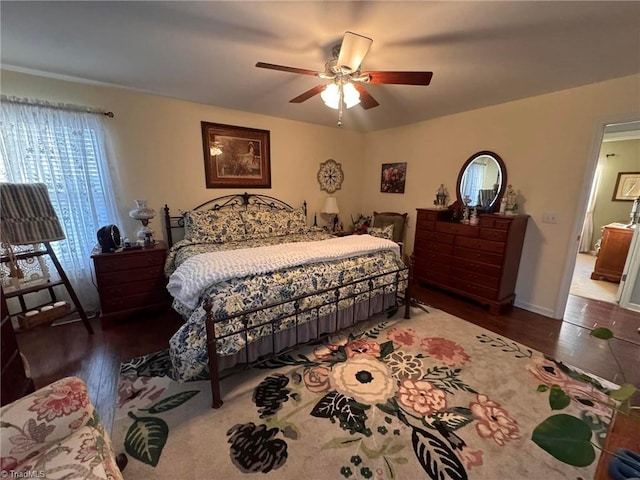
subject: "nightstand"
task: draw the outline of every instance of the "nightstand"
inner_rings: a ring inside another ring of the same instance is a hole
[[[167,251],[166,243],[160,241],[151,247],[117,251],[113,253],[101,253],[100,250],[94,251],[91,257],[93,259],[101,305],[101,321],[104,328],[109,328],[114,320],[125,317],[142,310],[168,307],[171,303],[171,298],[166,288],[166,279],[164,275],[164,267]]]

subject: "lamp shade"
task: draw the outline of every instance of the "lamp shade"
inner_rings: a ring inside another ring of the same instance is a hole
[[[0,190],[0,228],[2,232],[3,241],[15,245],[31,244],[61,240],[66,237],[50,199],[47,187],[44,183],[27,184],[7,183],[2,183]]]
[[[147,200],[134,200],[135,204],[136,204],[136,208],[130,211],[129,216],[137,220],[150,220],[155,216],[156,212],[152,209],[147,206]]]
[[[331,214],[338,214],[339,210],[336,198],[332,196],[330,196],[326,198],[322,211],[322,213]]]

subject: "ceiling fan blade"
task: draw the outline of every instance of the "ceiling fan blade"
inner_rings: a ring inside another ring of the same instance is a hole
[[[363,109],[367,110],[375,107],[379,105],[379,104],[364,87],[361,83],[354,83],[353,84],[360,94],[360,104]]]
[[[347,31],[344,36],[340,48],[340,52],[338,57],[337,66],[347,73],[354,72],[358,70],[364,58],[368,52],[372,43],[372,39]]]
[[[319,72],[306,69],[297,68],[278,65],[261,62],[257,62],[255,66],[261,68],[269,69],[287,72],[291,73],[302,74],[306,75],[317,76]]]
[[[434,72],[414,72],[392,71],[373,71],[371,72],[363,72],[361,76],[370,75],[370,80],[365,83],[373,84],[394,84],[417,85],[429,85]]]
[[[301,103],[318,94],[323,91],[326,85],[318,85],[289,101],[291,103]]]

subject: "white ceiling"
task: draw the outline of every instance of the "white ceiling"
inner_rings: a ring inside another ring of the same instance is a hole
[[[335,127],[338,113],[324,106],[318,95],[299,105],[288,101],[323,81],[313,77],[255,68],[257,61],[320,71],[346,30],[373,38],[373,44],[361,70],[425,70],[435,72],[430,86],[370,85],[366,87],[381,106],[365,111],[359,105],[345,112],[342,128],[369,131],[396,126],[640,72],[640,2],[596,1],[494,2],[356,2],[283,2],[210,1],[200,2],[0,2],[2,68],[90,82],[99,82],[196,102]]]

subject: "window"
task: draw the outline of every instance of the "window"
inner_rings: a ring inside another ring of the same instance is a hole
[[[461,186],[461,190],[463,201],[467,196],[469,199],[469,205],[473,205],[482,204],[481,200],[478,196],[478,193],[482,188],[484,180],[484,172],[485,166],[474,162],[468,166],[465,174],[463,183]]]
[[[92,281],[91,251],[96,242],[96,232],[103,224],[118,223],[118,216],[106,154],[104,120],[101,115],[64,109],[51,105],[30,105],[3,101],[0,117],[0,182],[31,183],[40,182],[47,185],[52,202],[66,235],[66,239],[51,244],[86,311],[98,308],[98,295]]]

